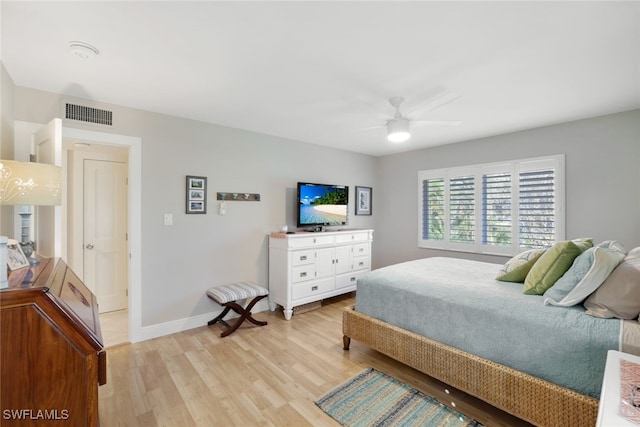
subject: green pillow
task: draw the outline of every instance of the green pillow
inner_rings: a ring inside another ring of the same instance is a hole
[[[551,287],[571,266],[576,257],[585,250],[592,246],[592,242],[588,239],[572,241],[564,241],[556,243],[553,247],[547,250],[535,263],[525,278],[524,287],[524,293],[531,295],[543,295],[545,291]]]
[[[496,280],[510,282],[516,282],[520,283],[524,282],[527,275],[530,270],[536,262],[546,251],[546,249],[531,249],[518,254],[505,263],[497,275]]]
[[[572,242],[578,246],[581,250],[583,252],[588,249],[592,247],[593,247],[593,239],[591,238],[581,238],[577,239],[574,239],[570,241]]]

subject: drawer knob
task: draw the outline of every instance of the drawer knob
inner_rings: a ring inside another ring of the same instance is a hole
[[[307,256],[305,254],[304,256],[300,256],[299,260],[300,259],[302,261],[307,260]]]
[[[300,277],[305,277],[307,276],[307,272],[302,272],[301,274],[300,272]]]
[[[316,285],[314,286],[312,286],[311,289],[312,291],[316,291],[318,290],[318,286]]]

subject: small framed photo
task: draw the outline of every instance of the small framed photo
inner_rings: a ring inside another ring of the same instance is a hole
[[[204,200],[204,190],[189,190],[189,199],[192,200]]]
[[[372,188],[368,187],[356,186],[356,204],[355,215],[372,215]]]
[[[21,268],[28,267],[30,264],[18,243],[7,244],[8,253],[7,264],[10,270],[13,271]]]
[[[186,176],[186,214],[206,214],[206,210],[207,178],[200,176]]]

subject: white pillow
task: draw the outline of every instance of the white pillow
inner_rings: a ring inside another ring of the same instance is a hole
[[[626,255],[626,250],[623,245],[618,242],[614,240],[606,240],[594,246],[599,247],[601,247],[607,249],[616,250],[622,252]]]
[[[598,288],[625,257],[625,252],[613,248],[609,249],[601,247],[594,247],[587,250],[577,257],[572,265],[566,273],[549,289],[544,294],[544,304],[548,305],[563,306],[567,307],[579,304]]]

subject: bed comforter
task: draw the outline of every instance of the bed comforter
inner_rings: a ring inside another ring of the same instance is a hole
[[[603,376],[607,351],[611,349],[619,350],[621,346],[622,321],[618,319],[599,319],[586,315],[582,306],[566,307],[544,306],[542,297],[522,294],[522,284],[496,281],[495,277],[502,265],[452,258],[435,257],[402,263],[376,270],[359,279],[355,310],[372,317],[459,349],[598,399]]]

